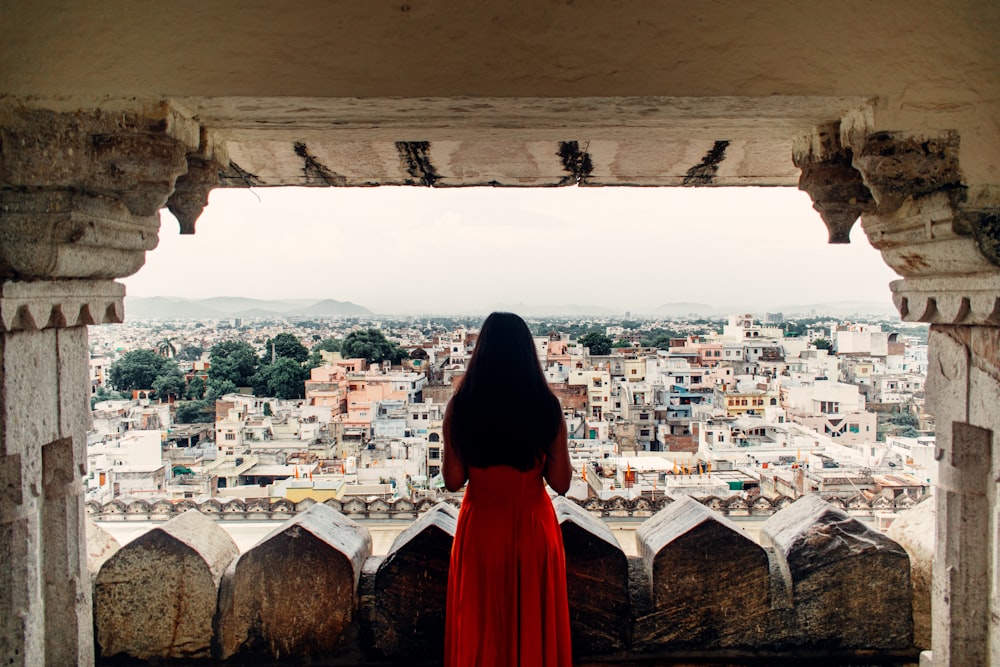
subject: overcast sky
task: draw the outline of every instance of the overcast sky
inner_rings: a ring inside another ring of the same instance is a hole
[[[376,188],[267,188],[214,190],[192,236],[180,236],[175,218],[163,210],[159,244],[136,275],[124,280],[129,296],[323,298],[350,301],[384,314],[484,312],[501,307],[579,304],[644,314],[664,303],[692,302],[752,311],[775,310],[783,306],[839,301],[891,302],[887,283],[896,278],[856,224],[850,245],[827,245],[827,230],[805,194],[793,188],[549,188],[541,189],[380,187]]]

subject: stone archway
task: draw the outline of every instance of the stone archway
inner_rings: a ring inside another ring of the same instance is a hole
[[[868,239],[903,278],[891,286],[902,319],[931,323],[928,405],[937,418],[941,467],[934,588],[934,663],[979,664],[1000,661],[1000,636],[988,610],[1000,603],[995,565],[998,547],[997,479],[1000,379],[1000,85],[996,72],[1000,7],[981,0],[953,8],[928,0],[909,3],[904,13],[858,1],[790,9],[782,3],[664,3],[625,12],[606,4],[521,2],[458,8],[442,0],[363,7],[338,1],[289,12],[260,1],[233,11],[228,3],[172,3],[149,16],[125,4],[98,13],[86,4],[11,1],[0,27],[0,240],[0,525],[0,551],[10,565],[0,576],[0,649],[27,664],[86,664],[93,661],[88,578],[82,569],[80,481],[87,422],[87,324],[122,321],[123,288],[115,280],[137,270],[157,241],[157,210],[167,205],[190,234],[212,188],[254,185],[579,186],[797,185],[809,193],[835,242],[842,242],[859,216]]]

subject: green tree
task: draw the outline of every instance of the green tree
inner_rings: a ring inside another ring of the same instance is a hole
[[[632,347],[632,343],[628,341],[624,340],[617,340],[612,344],[612,348],[628,348]]]
[[[172,367],[165,368],[162,374],[155,379],[152,388],[159,399],[164,400],[175,399],[183,395],[186,388],[186,382],[184,377],[175,363],[171,361]]]
[[[365,330],[352,332],[346,336],[341,345],[341,355],[346,358],[364,358],[370,363],[379,363],[387,359],[397,364],[406,356],[406,352],[396,344],[388,341],[380,330],[376,329]]]
[[[184,395],[185,398],[189,400],[198,400],[203,399],[206,391],[206,384],[202,377],[195,375],[188,383]]]
[[[653,347],[662,350],[669,350],[670,344],[672,338],[670,335],[662,334],[648,341],[644,340],[642,345],[649,347]]]
[[[210,359],[209,380],[228,380],[236,387],[249,386],[252,378],[259,368],[260,360],[252,347],[247,343],[240,341],[227,341],[213,346],[210,351]]]
[[[93,410],[96,403],[108,400],[119,400],[129,398],[125,394],[107,389],[107,388],[100,385],[90,399],[90,407]]]
[[[297,337],[290,333],[280,333],[267,341],[265,347],[265,354],[264,363],[271,363],[272,353],[275,359],[282,358],[289,358],[300,363],[305,362],[309,355],[309,351],[300,341]]]
[[[115,390],[128,392],[139,389],[152,389],[157,378],[164,373],[165,366],[170,362],[151,350],[135,350],[126,353],[109,367],[108,374],[109,385]]]
[[[581,346],[589,348],[591,355],[605,355],[610,354],[611,350],[612,340],[607,336],[598,332],[588,332],[580,337],[578,341]]]
[[[187,424],[196,423],[214,423],[215,417],[214,402],[207,400],[194,400],[177,403],[174,418],[177,423],[183,423]]]
[[[196,346],[185,346],[177,353],[175,358],[179,360],[192,362],[200,360],[203,353],[203,348]]]
[[[238,392],[238,388],[235,383],[227,379],[210,379],[207,384],[204,399],[214,401],[226,394]]]
[[[323,351],[334,352],[341,352],[341,341],[333,338],[324,338],[314,345],[309,355],[307,367],[312,368],[319,367],[322,363],[322,357],[320,353]]]
[[[302,398],[304,394],[304,382],[308,377],[308,370],[291,358],[278,358],[274,363],[263,366],[254,379],[255,394],[259,396],[272,396],[282,399],[289,399]]]
[[[824,350],[832,350],[832,343],[829,339],[823,338],[819,338],[812,341],[813,346],[817,349]]]
[[[158,342],[157,347],[157,351],[160,356],[167,358],[175,356],[177,351],[175,345],[173,344],[174,338],[172,337],[165,337]]]

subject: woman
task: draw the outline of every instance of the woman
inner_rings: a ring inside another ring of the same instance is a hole
[[[530,331],[522,319],[511,313],[492,313],[484,322],[464,378],[447,407],[443,425],[444,445],[443,477],[448,490],[455,491],[468,481],[451,554],[447,604],[445,667],[531,665],[550,667],[571,665],[570,627],[566,592],[565,561],[561,532],[544,482],[561,495],[568,491],[572,473],[567,446],[567,434],[559,403],[546,383]]]

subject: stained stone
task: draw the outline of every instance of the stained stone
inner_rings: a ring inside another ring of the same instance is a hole
[[[905,549],[910,559],[913,590],[912,604],[913,608],[914,644],[917,648],[929,649],[931,645],[931,587],[932,573],[935,551],[935,498],[931,497],[923,500],[912,508],[900,514],[888,529],[886,535]]]
[[[651,613],[636,619],[634,646],[641,650],[666,647],[716,648],[725,647],[755,647],[764,639],[770,604],[771,586],[767,553],[733,523],[695,500],[686,497],[672,503],[641,525],[636,532],[637,545],[651,583]]]
[[[91,577],[95,579],[104,563],[120,550],[121,546],[117,539],[97,524],[88,520],[86,524],[87,550],[87,566]]]
[[[363,563],[370,553],[372,542],[368,530],[323,504],[315,504],[304,512],[280,525],[229,567],[222,582],[216,623],[218,652],[223,659],[239,653],[268,653],[276,658],[289,655],[314,655],[330,653],[341,644],[345,629],[354,618],[357,601],[356,593]]]
[[[100,655],[107,657],[121,655],[144,660],[156,658],[197,658],[209,656],[212,636],[212,620],[216,610],[220,580],[226,568],[239,553],[235,543],[215,522],[193,509],[156,527],[126,545],[105,563],[98,574],[95,586],[95,623]]]
[[[408,528],[398,535],[374,574],[372,609],[370,625],[372,647],[384,657],[439,657],[443,655],[446,601],[450,554],[457,524],[458,510],[442,501],[423,514]]]
[[[625,649],[629,646],[631,631],[631,606],[629,590],[629,575],[627,558],[607,525],[573,502],[563,497],[556,497],[553,502],[562,533],[566,556],[567,584],[574,655],[596,655]]]
[[[903,649],[911,646],[912,633],[910,563],[904,549],[884,535],[875,531],[814,495],[806,495],[768,519],[761,530],[761,544],[771,545],[791,595],[794,614],[772,628],[771,642],[836,648]]]

